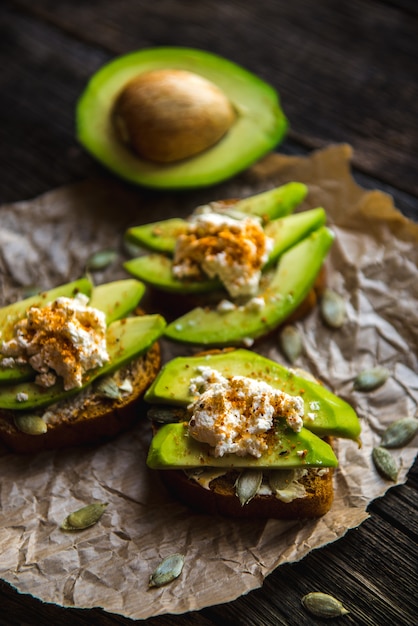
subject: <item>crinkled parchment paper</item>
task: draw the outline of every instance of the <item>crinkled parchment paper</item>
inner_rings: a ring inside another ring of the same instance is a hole
[[[415,415],[418,399],[418,228],[395,209],[390,197],[378,191],[367,192],[355,184],[350,173],[350,147],[335,145],[306,157],[271,155],[239,178],[218,188],[173,195],[144,192],[116,182],[92,181],[53,191],[31,201],[0,207],[0,244],[1,296],[3,303],[14,300],[29,286],[50,287],[80,276],[92,251],[117,247],[120,259],[95,277],[98,283],[125,276],[120,263],[125,258],[121,239],[126,226],[177,215],[187,215],[197,204],[223,197],[245,196],[294,179],[308,183],[310,194],[302,209],[323,205],[337,237],[328,260],[328,284],[347,298],[349,319],[340,331],[324,327],[316,310],[299,325],[305,337],[305,352],[296,365],[310,370],[355,407],[363,423],[363,447],[359,450],[355,443],[339,441],[340,466],[335,479],[336,497],[331,511],[320,520],[298,523],[234,521],[194,514],[171,498],[144,463],[150,436],[148,420],[140,420],[135,430],[103,445],[22,457],[1,450],[0,576],[21,591],[63,606],[97,607],[135,619],[166,613],[181,613],[232,600],[261,585],[265,577],[281,563],[300,560],[311,550],[336,540],[366,519],[369,501],[383,495],[392,484],[380,478],[371,464],[371,448],[378,443],[385,424],[400,416]],[[57,527],[68,513],[94,500],[110,502],[99,524],[77,534],[64,533]],[[186,556],[183,575],[168,587],[147,590],[149,575],[162,558],[177,551]],[[360,370],[378,364],[388,367],[392,375],[383,387],[367,394],[353,391],[352,380]],[[394,452],[401,467],[397,484],[403,483],[416,455],[416,444]],[[274,337],[255,346],[258,351],[284,363]],[[164,345],[165,359],[182,348]]]

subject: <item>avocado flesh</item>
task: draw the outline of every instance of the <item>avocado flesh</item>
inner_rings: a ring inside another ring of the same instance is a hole
[[[152,286],[162,291],[184,295],[191,294],[201,294],[211,292],[222,287],[221,283],[218,279],[191,280],[177,279],[173,274],[173,264],[172,259],[166,256],[155,253],[146,255],[127,261],[123,265],[124,269],[132,275]]]
[[[275,328],[295,310],[308,294],[325,259],[334,238],[333,233],[326,227],[321,227],[285,252],[282,256],[268,286],[258,294],[265,302],[261,309],[248,307],[238,307],[227,311],[198,307],[175,320],[166,327],[164,335],[171,340],[195,345],[212,346],[241,345],[245,340],[255,340]]]
[[[218,279],[190,280],[178,279],[173,275],[172,259],[162,254],[152,253],[125,262],[124,267],[129,273],[157,289],[173,293],[184,294],[192,294],[205,293],[223,287]],[[318,208],[274,220],[265,225],[265,233],[275,241],[265,268],[271,267],[283,253],[314,230],[325,224],[326,216],[324,209]]]
[[[231,201],[230,208],[235,211],[254,216],[258,216],[266,223],[272,220],[289,215],[305,198],[308,190],[306,184],[295,182],[291,182],[279,187],[236,201]],[[177,238],[188,229],[188,221],[180,218],[172,218],[149,224],[146,224],[129,228],[125,234],[127,241],[154,251],[167,254],[174,254]]]
[[[9,341],[13,336],[13,329],[16,323],[25,316],[26,311],[32,306],[41,307],[46,305],[60,297],[73,297],[80,293],[90,296],[93,286],[89,279],[82,278],[75,281],[61,285],[52,289],[8,305],[0,309],[0,343],[4,341]],[[17,381],[29,380],[35,376],[33,368],[29,365],[20,365],[10,368],[4,368],[0,367],[0,384]]]
[[[269,359],[251,351],[243,349],[238,349],[217,353],[187,357],[178,357],[165,364],[145,394],[145,399],[148,403],[187,407],[194,399],[189,390],[191,379],[199,375],[198,367],[206,366],[216,370],[226,377],[238,375],[264,381],[271,386],[293,396],[300,395],[304,401],[304,427],[320,437],[332,436],[357,440],[360,434],[360,423],[354,409],[346,402],[321,385],[298,376],[285,367]],[[320,404],[318,411],[312,408],[316,402]],[[315,413],[315,419],[308,418],[310,413]]]
[[[84,278],[57,288],[45,293],[41,300],[37,297],[20,301],[4,308],[8,310],[7,321],[10,334],[15,323],[24,317],[28,309],[32,306],[43,306],[62,296],[72,297],[81,292],[91,296],[88,305],[105,312],[107,325],[129,314],[137,305],[145,290],[145,285],[134,279],[127,279],[113,282],[93,287],[88,279]],[[15,383],[35,379],[36,373],[30,364],[7,368],[0,368],[0,384]],[[0,308],[0,320],[4,310]],[[14,320],[11,326],[9,320]]]
[[[145,284],[133,279],[125,279],[99,285],[94,287],[88,306],[99,309],[105,313],[107,325],[130,314],[136,307],[144,294],[145,288]]]
[[[274,242],[274,246],[269,255],[266,267],[271,267],[279,258],[287,250],[296,244],[313,231],[325,225],[326,219],[326,215],[325,210],[321,207],[306,211],[280,219],[274,220],[268,223],[265,228],[265,232],[267,236],[272,238]]]
[[[186,232],[188,225],[187,221],[180,218],[173,218],[169,219],[142,225],[129,228],[125,235],[126,240],[136,245],[143,246],[148,249],[157,252],[165,254],[173,254],[178,236]]]
[[[43,388],[32,382],[24,382],[19,384],[2,386],[0,397],[0,409],[23,410],[33,409],[47,406],[58,401],[75,395],[99,377],[105,375],[109,375],[146,351],[160,336],[166,322],[159,314],[127,318],[113,322],[107,329],[107,348],[110,358],[108,362],[101,367],[86,372],[82,386],[69,390],[64,389],[61,381],[48,388]],[[18,393],[25,399],[17,401]]]
[[[209,446],[196,440],[188,434],[186,423],[164,424],[153,437],[147,457],[147,465],[152,469],[189,469],[197,467],[236,468],[277,469],[287,469],[305,467],[336,467],[338,462],[331,446],[312,433],[303,428],[298,434],[287,428],[277,430],[277,443],[259,458],[250,455],[240,456],[233,454],[228,454],[221,457],[216,457],[210,454]]]
[[[288,123],[282,110],[277,92],[269,85],[243,68],[214,54],[189,48],[163,47],[134,52],[120,57],[102,67],[91,79],[78,101],[76,109],[76,129],[78,140],[100,162],[121,177],[133,183],[154,188],[175,189],[209,186],[231,177],[254,163],[262,156],[273,149],[283,139]],[[236,112],[236,121],[222,139],[212,147],[193,157],[167,165],[156,164],[139,157],[119,139],[113,125],[112,117],[114,104],[120,92],[130,80],[144,72],[167,68],[186,70],[202,76],[217,85],[229,99]]]

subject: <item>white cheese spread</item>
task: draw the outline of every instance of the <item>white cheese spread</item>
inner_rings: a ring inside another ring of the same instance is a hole
[[[0,351],[8,359],[13,358],[16,364],[29,363],[38,374],[35,381],[39,386],[50,387],[56,382],[57,376],[62,376],[65,390],[81,386],[83,374],[90,369],[99,367],[109,360],[106,344],[106,321],[105,314],[97,309],[87,306],[88,298],[82,293],[73,298],[61,297],[41,308],[32,307],[26,312],[26,317],[18,322],[14,328],[14,337],[9,341],[3,342]]]
[[[258,458],[267,450],[269,437],[274,426],[274,418],[284,418],[289,426],[296,432],[300,431],[303,425],[304,404],[301,396],[292,396],[272,387],[266,383],[243,376],[236,376],[226,378],[216,370],[203,366],[199,368],[200,375],[192,379],[189,391],[197,397],[190,406],[191,416],[189,423],[189,434],[199,441],[207,443],[212,447],[214,456],[219,457],[230,453],[242,456],[249,454]]]
[[[187,232],[178,237],[173,263],[173,273],[176,278],[198,280],[206,277],[219,279],[231,297],[250,296],[256,294],[260,281],[262,267],[266,262],[273,245],[273,240],[267,237],[259,220],[253,217],[241,215],[241,219],[210,211],[193,214]]]

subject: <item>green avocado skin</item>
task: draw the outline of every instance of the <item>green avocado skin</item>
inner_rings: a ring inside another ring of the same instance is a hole
[[[158,189],[186,189],[210,186],[232,177],[250,166],[277,146],[283,140],[289,123],[282,109],[278,93],[274,88],[244,68],[217,55],[197,49],[178,47],[160,47],[140,50],[119,57],[105,65],[94,74],[79,98],[76,108],[76,133],[79,141],[91,155],[117,175],[135,184]],[[202,76],[217,85],[230,101],[237,114],[235,122],[221,140],[212,147],[191,158],[165,165],[154,163],[140,158],[118,138],[113,123],[113,110],[118,95],[129,81],[144,72],[168,68],[189,71]]]
[[[186,423],[176,423],[163,425],[157,432],[151,443],[147,458],[147,465],[152,469],[189,469],[197,467],[234,468],[277,469],[287,469],[305,467],[336,467],[339,463],[330,445],[305,429],[296,434],[288,428],[277,432],[277,445],[272,446],[272,450],[258,458],[249,455],[241,456],[231,454],[218,457],[211,455],[208,446],[197,441],[188,434]]]
[[[231,345],[241,345],[259,338],[275,328],[295,310],[308,294],[334,240],[334,234],[325,226],[318,229],[288,250],[282,255],[268,286],[257,295],[264,299],[264,305],[260,308],[237,307],[228,311],[198,307],[173,321],[167,326],[164,334],[169,339],[183,343],[208,347],[219,347]]]
[[[107,348],[110,358],[108,362],[101,367],[86,373],[82,386],[66,391],[60,381],[50,388],[43,388],[32,382],[25,382],[18,384],[2,386],[0,396],[0,409],[25,410],[43,407],[76,394],[99,377],[110,374],[143,353],[160,337],[166,322],[159,314],[133,317],[115,321],[107,328]]]
[[[178,357],[165,365],[146,392],[145,399],[149,404],[161,404],[185,407],[194,400],[189,390],[191,379],[199,375],[198,367],[205,366],[215,369],[226,377],[240,375],[263,381],[275,388],[279,389],[290,395],[299,395],[303,398],[305,411],[304,428],[320,437],[331,436],[358,440],[361,429],[359,420],[353,408],[346,402],[321,385],[302,378],[283,366],[254,352],[242,349],[189,357]],[[316,414],[314,419],[308,418],[309,414]]]

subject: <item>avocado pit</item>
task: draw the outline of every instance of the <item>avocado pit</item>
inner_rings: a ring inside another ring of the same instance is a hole
[[[236,113],[230,101],[216,85],[203,77],[188,71],[172,69],[162,69],[142,73],[129,81],[121,91],[115,103],[113,120],[117,132],[122,141],[128,144],[141,158],[158,163],[169,163],[189,158],[202,152],[214,145],[228,132],[236,118]]]

